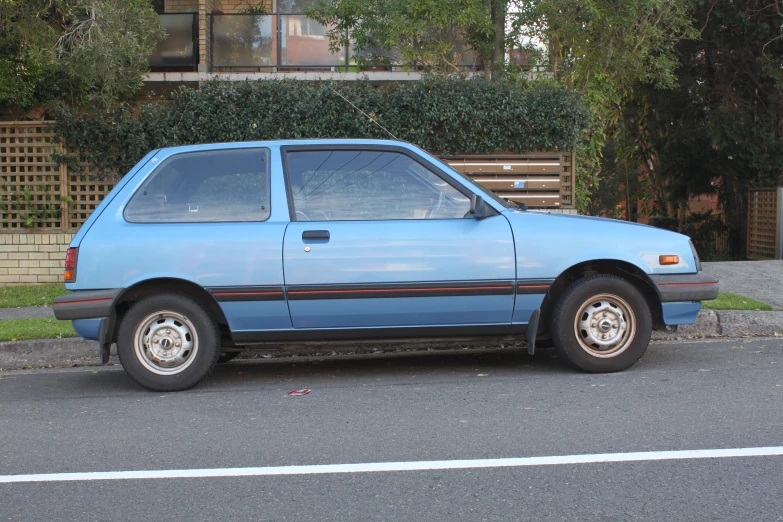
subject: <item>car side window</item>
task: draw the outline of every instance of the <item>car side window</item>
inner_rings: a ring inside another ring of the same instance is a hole
[[[451,219],[464,218],[470,209],[470,199],[440,176],[403,153],[388,151],[356,150],[319,150],[315,151],[293,151],[286,154],[287,172],[296,221],[366,220]]]
[[[163,162],[136,193],[126,207],[124,215],[128,221],[143,223],[189,222],[228,222],[263,221],[269,218],[271,197],[269,166],[269,150],[265,148],[231,149],[178,154]]]

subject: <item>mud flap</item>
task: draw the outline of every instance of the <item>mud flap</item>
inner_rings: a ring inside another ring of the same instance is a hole
[[[534,355],[535,351],[535,344],[537,332],[537,328],[540,315],[540,309],[535,309],[532,313],[529,320],[526,332],[527,341],[529,345],[528,350],[529,355]]]
[[[98,338],[99,346],[99,356],[101,361],[101,365],[107,365],[109,361],[112,342],[110,333],[113,329],[114,323],[114,313],[110,317],[102,319],[99,326]]]

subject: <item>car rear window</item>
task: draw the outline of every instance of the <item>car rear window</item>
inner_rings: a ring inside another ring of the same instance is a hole
[[[138,190],[126,207],[124,215],[128,221],[143,223],[264,221],[270,216],[270,199],[269,149],[263,148],[253,148],[195,152],[178,154],[164,161]]]

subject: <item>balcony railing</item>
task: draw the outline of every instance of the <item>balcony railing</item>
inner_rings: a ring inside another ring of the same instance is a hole
[[[265,15],[249,14],[210,14],[211,53],[210,57],[213,70],[255,69],[260,70],[271,68],[344,68],[349,59],[346,48],[334,53],[329,49],[328,28],[302,14],[287,14],[278,13]]]
[[[237,72],[303,70],[330,70],[335,71],[358,70],[358,66],[352,58],[352,46],[344,47],[332,52],[327,34],[329,28],[302,14],[277,13],[267,14],[208,14],[206,22],[206,40],[199,54],[198,13],[168,13],[158,16],[168,35],[155,49],[150,58],[151,71],[189,71],[202,70],[221,72]],[[358,53],[370,70],[381,70],[402,64],[397,50],[366,49]],[[454,44],[456,65],[477,71],[482,64],[474,51],[464,49],[460,41]]]
[[[198,55],[197,45],[198,39],[197,23],[198,17],[197,13],[173,13],[159,15],[160,21],[167,33],[167,37],[158,44],[150,56],[149,63],[152,71],[160,70],[173,71],[197,71]]]
[[[344,47],[332,52],[327,34],[330,28],[301,14],[274,13],[270,14],[213,14],[209,16],[211,43],[210,62],[212,71],[257,70],[261,71],[311,69],[344,71],[358,68],[352,59],[352,47]],[[358,53],[367,63],[369,70],[400,65],[399,52],[376,49],[367,49]],[[456,43],[455,47],[458,66],[473,69],[481,68],[480,61],[473,51],[463,49],[461,43]]]

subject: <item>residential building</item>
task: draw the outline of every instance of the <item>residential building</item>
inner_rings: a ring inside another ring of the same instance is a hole
[[[354,80],[367,77],[376,81],[415,80],[421,77],[421,71],[398,67],[395,54],[374,50],[362,51],[370,64],[359,68],[352,58],[353,51],[348,47],[332,52],[327,34],[328,28],[302,14],[316,0],[162,0],[154,0],[154,5],[169,36],[155,48],[150,60],[151,70],[145,77],[149,85],[164,82],[198,82],[216,76],[226,79],[257,79],[270,77],[300,79],[329,79]],[[470,71],[481,70],[482,64],[476,53],[455,42],[459,65]]]

